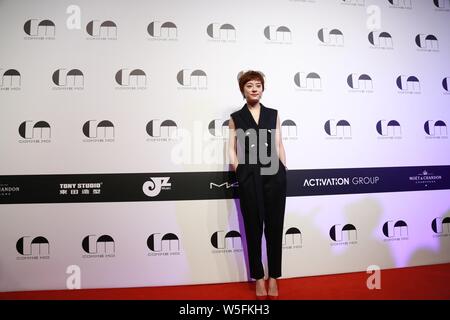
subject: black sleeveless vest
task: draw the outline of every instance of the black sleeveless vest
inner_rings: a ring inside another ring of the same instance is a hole
[[[243,164],[248,165],[269,166],[266,160],[260,158],[260,153],[264,154],[270,157],[272,153],[272,149],[275,148],[275,131],[277,123],[277,110],[265,107],[260,103],[260,115],[258,125],[255,121],[246,103],[241,109],[231,114],[231,118],[233,119],[237,132],[239,131],[243,134],[239,135],[237,141],[238,145],[238,151],[240,147],[245,155],[245,161]],[[263,147],[263,151],[259,149]],[[241,165],[243,162],[239,161]]]

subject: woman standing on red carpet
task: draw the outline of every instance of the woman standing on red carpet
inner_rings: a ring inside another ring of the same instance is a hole
[[[246,103],[241,109],[233,113],[229,121],[230,136],[229,143],[230,162],[236,174],[239,186],[240,207],[244,222],[251,279],[256,279],[256,295],[258,299],[265,298],[276,299],[279,293],[276,279],[281,277],[282,261],[282,238],[286,196],[286,156],[282,141],[280,123],[277,110],[265,107],[260,101],[264,88],[264,78],[261,73],[254,71],[248,71],[239,77],[239,86]],[[266,287],[261,256],[261,243],[263,231],[266,239],[268,264],[268,290]],[[272,153],[273,148],[276,152]]]

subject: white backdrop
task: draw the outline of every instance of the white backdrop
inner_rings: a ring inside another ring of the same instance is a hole
[[[0,58],[0,200],[0,291],[66,288],[68,265],[80,266],[82,288],[146,286],[243,281],[248,279],[245,251],[236,232],[243,230],[234,199],[174,201],[79,202],[61,203],[9,203],[5,200],[15,192],[13,184],[4,182],[7,176],[29,176],[30,185],[41,175],[132,173],[191,173],[227,171],[227,130],[223,123],[244,104],[236,82],[239,71],[251,69],[260,70],[267,76],[263,104],[278,109],[283,125],[283,135],[289,170],[416,166],[450,166],[448,133],[450,96],[450,1],[324,1],[215,1],[20,1],[0,0]],[[450,262],[450,190],[439,190],[288,197],[286,211],[283,277],[294,277],[366,270],[370,264],[388,268]],[[102,192],[96,185],[80,189]],[[128,192],[125,182],[116,192]],[[346,120],[350,126],[340,126],[339,120]],[[341,231],[348,224],[356,229]],[[439,179],[449,181],[449,173]],[[330,119],[330,132],[324,129]],[[392,120],[399,124],[386,126]],[[97,183],[95,178],[84,182]]]

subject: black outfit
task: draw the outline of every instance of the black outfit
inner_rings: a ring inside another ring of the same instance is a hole
[[[241,110],[230,114],[237,129],[242,129],[245,133],[245,139],[237,139],[238,147],[245,151],[245,162],[239,164],[236,170],[236,175],[239,185],[238,189],[240,201],[240,206],[243,217],[246,235],[248,255],[250,268],[250,276],[255,279],[260,279],[264,277],[264,271],[261,259],[261,244],[263,229],[266,239],[268,263],[268,273],[270,278],[277,278],[281,276],[282,240],[286,195],[286,169],[277,154],[276,158],[280,164],[276,174],[268,175],[261,174],[261,167],[270,167],[270,164],[263,164],[259,156],[259,148],[268,148],[264,152],[270,155],[274,146],[270,143],[277,123],[277,110],[264,107],[261,103],[260,117],[257,125],[246,104]],[[253,151],[257,152],[257,163],[249,163],[250,155]],[[267,141],[261,141],[265,137],[260,133],[259,129],[267,129]]]

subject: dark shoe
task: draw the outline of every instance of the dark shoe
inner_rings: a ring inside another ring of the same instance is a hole
[[[272,295],[269,295],[267,296],[269,300],[278,300],[279,296],[277,294],[276,296]]]
[[[267,297],[269,296],[265,295],[256,295],[256,300],[267,300]]]

